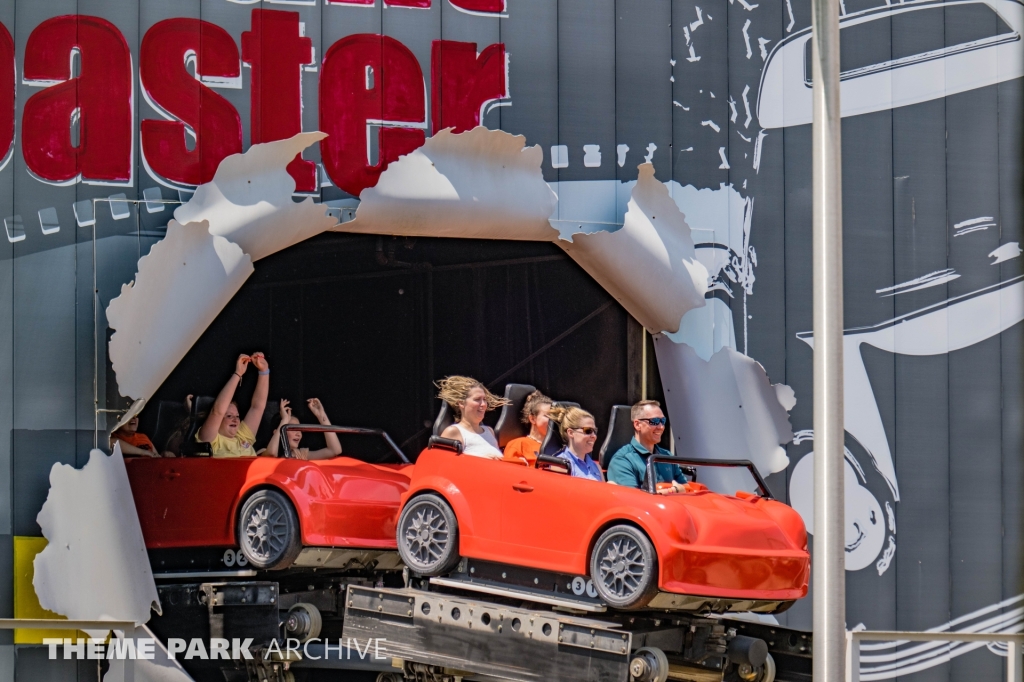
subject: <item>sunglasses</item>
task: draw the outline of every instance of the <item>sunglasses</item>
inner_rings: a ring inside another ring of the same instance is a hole
[[[636,421],[646,422],[652,426],[656,427],[659,426],[663,426],[667,424],[667,418],[663,417],[657,418],[641,418]]]
[[[596,435],[598,432],[597,428],[587,427],[588,428],[583,428],[569,429],[571,430],[580,431],[587,436]]]

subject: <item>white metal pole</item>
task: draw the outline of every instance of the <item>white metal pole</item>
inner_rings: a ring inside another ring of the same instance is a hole
[[[839,0],[812,0],[812,37],[813,122],[812,129],[813,223],[814,456],[813,617],[814,641],[813,679],[817,682],[839,682],[844,679],[846,634],[845,627],[843,358],[843,297],[842,230]]]

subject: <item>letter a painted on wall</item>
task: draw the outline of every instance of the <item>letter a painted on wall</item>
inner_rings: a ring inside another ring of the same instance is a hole
[[[24,77],[27,84],[47,87],[26,101],[23,118],[23,154],[29,170],[42,181],[58,184],[72,183],[78,179],[99,184],[128,184],[132,182],[133,152],[133,118],[131,53],[123,36],[113,24],[101,18],[81,15],[66,15],[44,21],[29,36],[25,50]],[[78,140],[72,139],[76,128]]]

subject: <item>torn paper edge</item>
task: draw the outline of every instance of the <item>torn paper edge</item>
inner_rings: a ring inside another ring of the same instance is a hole
[[[80,470],[66,464],[55,463],[51,469],[49,493],[36,519],[48,544],[34,559],[33,585],[42,607],[73,620],[103,620],[126,621],[142,624],[149,620],[151,610],[162,612],[120,445],[115,445],[113,454],[109,456],[97,449],[91,450],[88,463]]]

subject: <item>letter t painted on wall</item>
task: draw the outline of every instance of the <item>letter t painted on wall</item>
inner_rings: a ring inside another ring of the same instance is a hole
[[[302,131],[302,67],[315,63],[311,38],[302,36],[298,13],[273,10],[253,9],[251,19],[251,30],[242,34],[242,60],[251,67],[251,97],[250,142],[254,144],[289,138]],[[296,182],[296,192],[311,192],[317,189],[316,163],[302,159],[300,154],[286,167]]]

